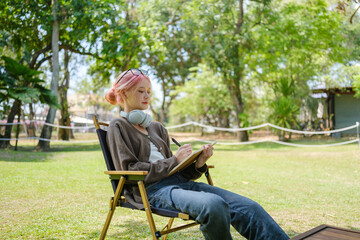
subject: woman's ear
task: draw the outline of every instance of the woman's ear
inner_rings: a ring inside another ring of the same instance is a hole
[[[122,90],[118,93],[120,93],[120,95],[123,99],[127,99],[127,98],[126,94],[124,90]]]

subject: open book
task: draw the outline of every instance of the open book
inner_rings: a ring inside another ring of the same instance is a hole
[[[183,161],[170,171],[169,175],[168,176],[172,175],[177,172],[181,171],[196,161],[199,155],[202,153],[203,149],[202,148],[196,151],[195,151],[190,155]],[[217,143],[215,142],[210,145],[214,145]]]

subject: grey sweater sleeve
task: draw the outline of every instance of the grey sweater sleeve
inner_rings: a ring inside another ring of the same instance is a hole
[[[172,156],[168,158],[154,162],[149,162],[149,156],[146,155],[140,156],[136,154],[134,149],[131,145],[131,140],[132,136],[131,132],[127,129],[122,129],[120,122],[115,124],[110,124],[107,134],[107,144],[113,160],[116,170],[143,171],[148,171],[148,174],[145,178],[145,183],[149,184],[150,183],[156,182],[168,176],[168,174],[177,164],[175,156]]]

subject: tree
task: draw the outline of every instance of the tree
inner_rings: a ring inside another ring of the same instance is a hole
[[[10,58],[3,56],[1,58],[4,63],[0,65],[0,102],[9,101],[15,101],[10,112],[7,117],[7,123],[13,123],[16,114],[18,114],[18,119],[20,119],[21,109],[21,105],[28,103],[41,101],[39,102],[58,108],[57,99],[51,92],[51,91],[42,85],[46,82],[37,77],[40,73],[39,71],[33,70],[26,66],[25,66]],[[1,138],[11,139],[12,125],[6,125],[5,134]],[[10,140],[0,141],[0,147],[6,148],[10,146]],[[18,136],[18,130],[17,132],[17,138]]]
[[[32,2],[25,4],[21,1],[1,1],[0,6],[0,23],[1,27],[0,36],[2,40],[3,49],[6,49],[5,54],[16,59],[22,63],[26,62],[30,69],[38,69],[41,65],[44,62],[48,59],[45,53],[50,50],[46,43],[46,34],[47,29],[41,27],[42,23],[46,22],[48,9],[49,6],[47,1],[39,1],[35,4],[41,7],[34,8],[34,3]],[[17,110],[19,109],[16,105],[18,101],[12,101],[11,113],[15,115]],[[35,115],[32,111],[30,118]],[[32,108],[32,103],[29,103],[31,110]]]
[[[191,1],[185,6],[186,10],[185,24],[184,25],[194,29],[194,33],[193,40],[201,50],[203,58],[209,65],[213,71],[221,74],[223,83],[227,86],[231,96],[233,105],[235,109],[235,119],[238,127],[243,127],[244,111],[245,108],[242,89],[246,83],[244,78],[249,56],[251,56],[254,45],[254,41],[252,28],[261,22],[261,17],[266,13],[270,1],[251,1],[245,6],[244,0],[233,1],[229,0],[219,1],[208,1],[206,2],[198,0],[199,1]],[[241,131],[238,136],[240,141],[248,141],[248,133],[245,131]]]
[[[138,56],[141,50],[142,40],[141,31],[139,28],[136,0],[123,1],[125,2],[113,3],[111,1],[107,3],[101,4],[101,8],[97,9],[95,17],[92,17],[91,21],[96,23],[96,28],[94,28],[92,33],[89,37],[89,41],[97,51],[98,56],[90,66],[89,73],[92,77],[94,86],[98,88],[110,82],[110,78],[118,75],[122,72],[130,68],[134,68],[139,66]],[[109,5],[105,9],[105,5]]]
[[[52,42],[51,40],[52,46],[52,71],[51,90],[54,96],[58,96],[58,92],[59,70],[59,20],[57,16],[58,9],[59,5],[59,0],[52,0],[52,11],[53,15],[52,34]],[[42,129],[40,138],[47,139],[51,139],[52,131],[52,127],[45,124]],[[48,123],[53,124],[54,122],[56,111],[57,109],[53,107],[50,107],[45,122]],[[48,150],[50,147],[50,141],[45,141],[40,139],[38,143],[37,148],[41,150]]]
[[[301,99],[297,98],[294,93],[295,85],[294,87],[295,81],[292,79],[288,80],[287,78],[282,78],[276,82],[274,87],[275,99],[270,105],[273,111],[269,117],[270,121],[274,123],[279,126],[287,128],[295,128],[297,125],[297,117],[300,112],[299,101],[301,104]],[[287,140],[285,134],[286,132],[280,129],[279,134],[279,140],[283,141]],[[289,139],[292,137],[289,135]]]
[[[253,54],[250,66],[257,75],[258,79],[263,83],[267,84],[273,90],[275,98],[274,103],[269,106],[274,110],[270,118],[273,122],[278,124],[283,127],[292,128],[296,127],[297,115],[301,106],[305,104],[311,93],[310,86],[310,82],[317,82],[320,77],[337,62],[343,62],[347,54],[342,43],[344,42],[340,25],[341,19],[337,12],[328,10],[328,5],[323,1],[319,0],[303,3],[298,3],[290,2],[279,6],[267,20],[267,24],[258,26],[257,35],[257,47]],[[284,139],[284,133],[281,133],[279,138]]]
[[[115,71],[107,71],[111,70],[119,71],[119,64],[125,63],[130,63],[129,59],[136,55],[139,49],[134,46],[129,46],[131,32],[134,37],[131,39],[139,39],[139,35],[134,22],[133,24],[135,31],[131,27],[127,27],[120,22],[126,18],[123,14],[132,3],[130,0],[125,3],[115,3],[111,1],[58,0],[59,3],[56,16],[59,21],[59,51],[66,50],[73,53],[90,56],[92,60],[96,59],[98,65],[104,65],[110,68],[105,68],[99,67],[100,76],[104,76]],[[23,1],[13,0],[8,0],[0,2],[0,21],[1,29],[0,33],[1,43],[5,44],[14,53],[16,53],[16,58],[28,64],[31,69],[39,69],[44,63],[49,62],[47,67],[54,65],[51,61],[52,55],[51,41],[52,35],[53,15],[51,11],[52,5],[50,0],[31,1],[23,5]],[[100,85],[102,84],[99,77],[93,83]],[[117,38],[113,36],[121,37],[121,41]],[[110,78],[105,78],[107,83]]]
[[[144,39],[143,51],[141,56],[145,65],[150,67],[152,73],[156,76],[155,78],[161,86],[162,94],[159,112],[159,116],[154,112],[160,122],[166,121],[170,106],[171,106],[176,95],[174,90],[178,87],[183,85],[189,78],[190,68],[195,66],[201,61],[200,54],[191,39],[195,29],[185,27],[183,22],[184,10],[182,6],[184,1],[166,1],[152,0],[150,1],[141,1],[139,9],[139,19],[140,27]]]
[[[179,96],[174,101],[171,111],[171,116],[184,116],[189,120],[199,121],[208,124],[221,127],[230,127],[229,119],[231,118],[231,114],[234,110],[229,92],[226,86],[218,79],[222,77],[216,74],[214,74],[206,65],[202,64],[198,66],[200,67],[192,68],[192,72],[189,77],[191,79],[182,86],[178,86],[174,94]]]

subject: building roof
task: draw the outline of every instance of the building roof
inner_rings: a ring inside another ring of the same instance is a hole
[[[343,88],[324,88],[312,89],[312,92],[315,93],[323,93],[330,94],[328,93],[339,94],[355,94],[353,87],[345,87]]]

